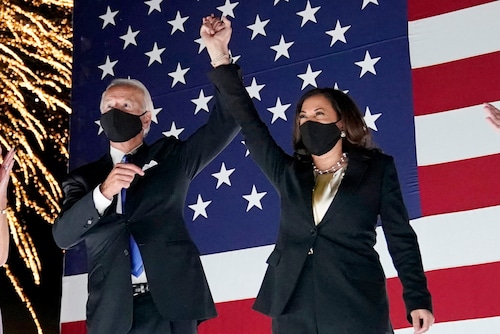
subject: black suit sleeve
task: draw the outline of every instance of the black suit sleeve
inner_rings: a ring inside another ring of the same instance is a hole
[[[53,236],[56,243],[61,249],[67,249],[79,243],[84,235],[100,218],[94,204],[92,191],[87,192],[84,185],[75,178],[70,177],[63,183],[63,187],[65,194],[65,199],[63,204],[63,208],[53,227]]]
[[[240,125],[242,129],[242,133],[245,138],[245,143],[252,157],[260,167],[268,178],[275,184],[280,182],[280,179],[283,175],[284,166],[287,162],[291,163],[291,159],[276,143],[272,137],[267,127],[261,120],[255,107],[242,82],[240,71],[238,65],[226,65],[217,67],[210,75],[210,77],[217,89],[226,108],[232,112],[236,120]]]
[[[221,101],[220,95],[217,91],[215,95],[216,100],[214,108],[211,110],[209,118],[206,124],[201,127],[184,142],[181,145],[180,158],[182,162],[186,167],[186,171],[189,178],[193,178],[209,163],[233,140],[240,130],[240,127],[229,110],[225,106]]]
[[[403,297],[406,307],[408,320],[411,322],[410,312],[416,309],[426,309],[432,312],[431,296],[427,288],[427,283],[423,268],[417,237],[413,229],[409,223],[408,213],[404,204],[397,173],[393,158],[388,156],[383,179],[381,217],[383,229],[386,238],[388,249],[403,286]]]
[[[64,198],[61,211],[53,226],[52,230],[54,239],[56,243],[60,248],[65,249],[71,248],[83,240],[84,236],[101,220],[101,218],[95,207],[93,196],[93,190],[101,183],[112,168],[111,158],[106,156],[96,162],[90,164],[79,168],[70,173],[63,182],[62,186],[64,193]],[[105,215],[112,211],[108,209]]]

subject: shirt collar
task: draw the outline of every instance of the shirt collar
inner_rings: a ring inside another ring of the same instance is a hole
[[[142,142],[141,144],[140,144],[129,152],[125,153],[111,146],[110,147],[110,154],[114,165],[122,161],[123,157],[128,154],[135,154],[143,144]]]

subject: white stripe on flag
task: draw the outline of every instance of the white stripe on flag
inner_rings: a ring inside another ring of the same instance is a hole
[[[500,206],[420,218],[411,222],[418,236],[425,270],[432,270],[465,266],[500,261],[500,249],[497,238],[500,233],[500,225],[497,220],[500,215]],[[275,245],[270,245],[241,250],[202,256],[202,261],[213,296],[216,303],[246,299],[255,298],[261,283],[266,267],[266,260]],[[71,322],[85,319],[85,306],[87,295],[87,274],[68,276],[63,278],[63,290],[61,322]],[[377,244],[375,248],[379,252],[382,264],[388,278],[396,277],[397,275],[388,252],[382,231],[378,228]]]
[[[486,115],[482,104],[470,107],[432,114],[417,116],[415,118],[416,149],[418,166],[423,166],[443,163],[478,157],[500,153],[499,135],[497,130],[492,127],[485,119]],[[500,101],[492,103],[500,107]]]
[[[425,270],[431,270],[458,267],[500,261],[500,248],[496,237],[500,234],[500,225],[497,218],[500,214],[500,206],[480,209],[426,217],[417,219],[411,222],[418,236]],[[265,262],[273,247],[267,246],[203,256],[202,259],[213,296],[216,302],[220,302],[252,298],[256,297],[266,266]],[[380,255],[382,264],[388,278],[397,276],[390,257],[387,251],[386,243],[382,231],[378,228],[377,244],[375,248]]]
[[[63,323],[86,320],[87,285],[88,279],[88,274],[78,274],[80,275],[64,276],[62,282],[61,316],[60,322]]]
[[[408,26],[410,50],[410,57],[412,68],[419,68],[489,53],[500,50],[500,39],[497,35],[500,31],[500,1],[497,1],[445,14],[409,22]],[[494,38],[485,38],[489,36]]]
[[[264,246],[202,256],[202,262],[215,303],[221,302],[253,298],[257,296],[267,266],[266,261],[273,249],[274,245]]]
[[[417,235],[425,271],[473,265],[500,261],[500,248],[498,244],[498,235],[500,235],[500,225],[497,220],[500,215],[500,206],[473,210],[425,217],[414,220],[411,223]],[[377,235],[377,243],[375,248],[380,255],[380,259],[387,277],[396,277],[397,273],[393,266],[391,258],[387,250],[385,238],[380,228]]]

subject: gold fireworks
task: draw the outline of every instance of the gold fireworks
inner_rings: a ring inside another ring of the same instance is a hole
[[[16,147],[16,163],[11,177],[14,188],[13,196],[9,198],[9,206],[8,217],[11,233],[19,255],[32,274],[35,284],[40,284],[40,276],[42,265],[26,222],[29,217],[35,215],[47,223],[52,223],[58,214],[62,192],[53,171],[54,166],[64,166],[67,160],[68,129],[67,124],[70,111],[69,100],[71,81],[72,30],[71,23],[72,0],[1,0],[0,7],[0,144],[5,148]],[[40,334],[42,331],[32,306],[15,276],[7,267],[6,272],[14,288],[30,312]]]

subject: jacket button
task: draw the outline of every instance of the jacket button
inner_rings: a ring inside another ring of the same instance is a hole
[[[311,236],[316,236],[317,232],[317,229],[316,228],[312,228],[310,231]]]
[[[87,225],[93,224],[92,223],[92,219],[91,218],[87,220]]]
[[[127,256],[129,255],[129,252],[126,248],[124,251],[124,255]]]

